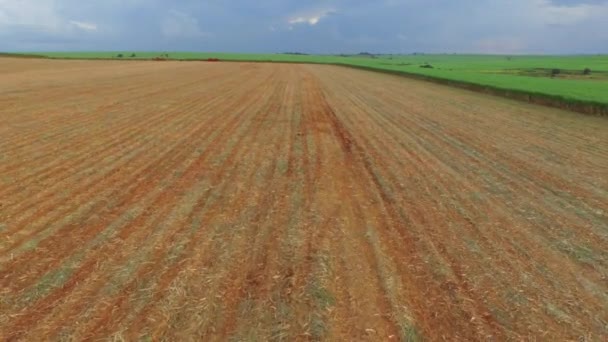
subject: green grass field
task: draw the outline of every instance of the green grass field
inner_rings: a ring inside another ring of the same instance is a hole
[[[500,56],[478,55],[382,55],[375,58],[358,56],[263,54],[196,53],[192,52],[167,52],[170,59],[189,60],[216,58],[227,61],[262,61],[319,63],[348,65],[398,73],[414,74],[432,78],[488,87],[494,89],[512,91],[546,96],[572,103],[586,103],[608,107],[608,55],[568,56]],[[121,52],[55,52],[41,54],[53,58],[115,58],[119,54],[123,55],[122,59],[149,59],[161,56],[160,52],[140,52],[125,51]],[[552,69],[560,69],[560,74],[551,77]],[[590,69],[590,74],[584,76],[583,69]],[[426,64],[430,64],[434,68],[421,68]],[[134,53],[136,57],[129,57]]]

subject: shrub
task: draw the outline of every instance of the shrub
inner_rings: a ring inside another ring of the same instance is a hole
[[[590,75],[591,73],[591,69],[587,68],[586,67],[583,71],[583,75]]]
[[[554,77],[560,74],[561,72],[561,70],[559,69],[552,69],[551,72],[551,77]]]
[[[136,57],[136,55],[135,53],[131,54],[130,58],[131,57],[132,58]]]
[[[118,54],[117,57],[119,58],[123,58],[123,54]]]

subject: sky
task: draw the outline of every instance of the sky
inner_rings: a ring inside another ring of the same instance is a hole
[[[258,53],[299,52],[328,54],[368,52],[377,53],[414,53],[563,54],[579,54],[608,53],[608,0],[307,0],[29,0],[0,0],[0,51],[198,51]]]

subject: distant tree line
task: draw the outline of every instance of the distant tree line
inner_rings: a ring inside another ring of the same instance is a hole
[[[167,53],[162,53],[164,54],[159,54],[161,55],[155,58],[169,58],[169,54]],[[126,56],[122,53],[120,53],[115,56],[117,58],[123,58]],[[133,53],[128,56],[128,57],[132,58],[136,58],[137,57],[136,53]]]
[[[125,56],[121,53],[119,54],[117,54],[116,57],[118,58],[122,58]],[[128,57],[133,58],[137,57],[138,56],[134,53],[133,53]]]

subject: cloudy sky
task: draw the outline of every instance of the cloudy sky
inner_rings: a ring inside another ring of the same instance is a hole
[[[510,53],[608,53],[608,0],[307,0],[19,0],[0,0],[0,51],[112,50],[262,52],[299,51],[313,53],[351,53],[363,51],[395,53],[430,52]]]

